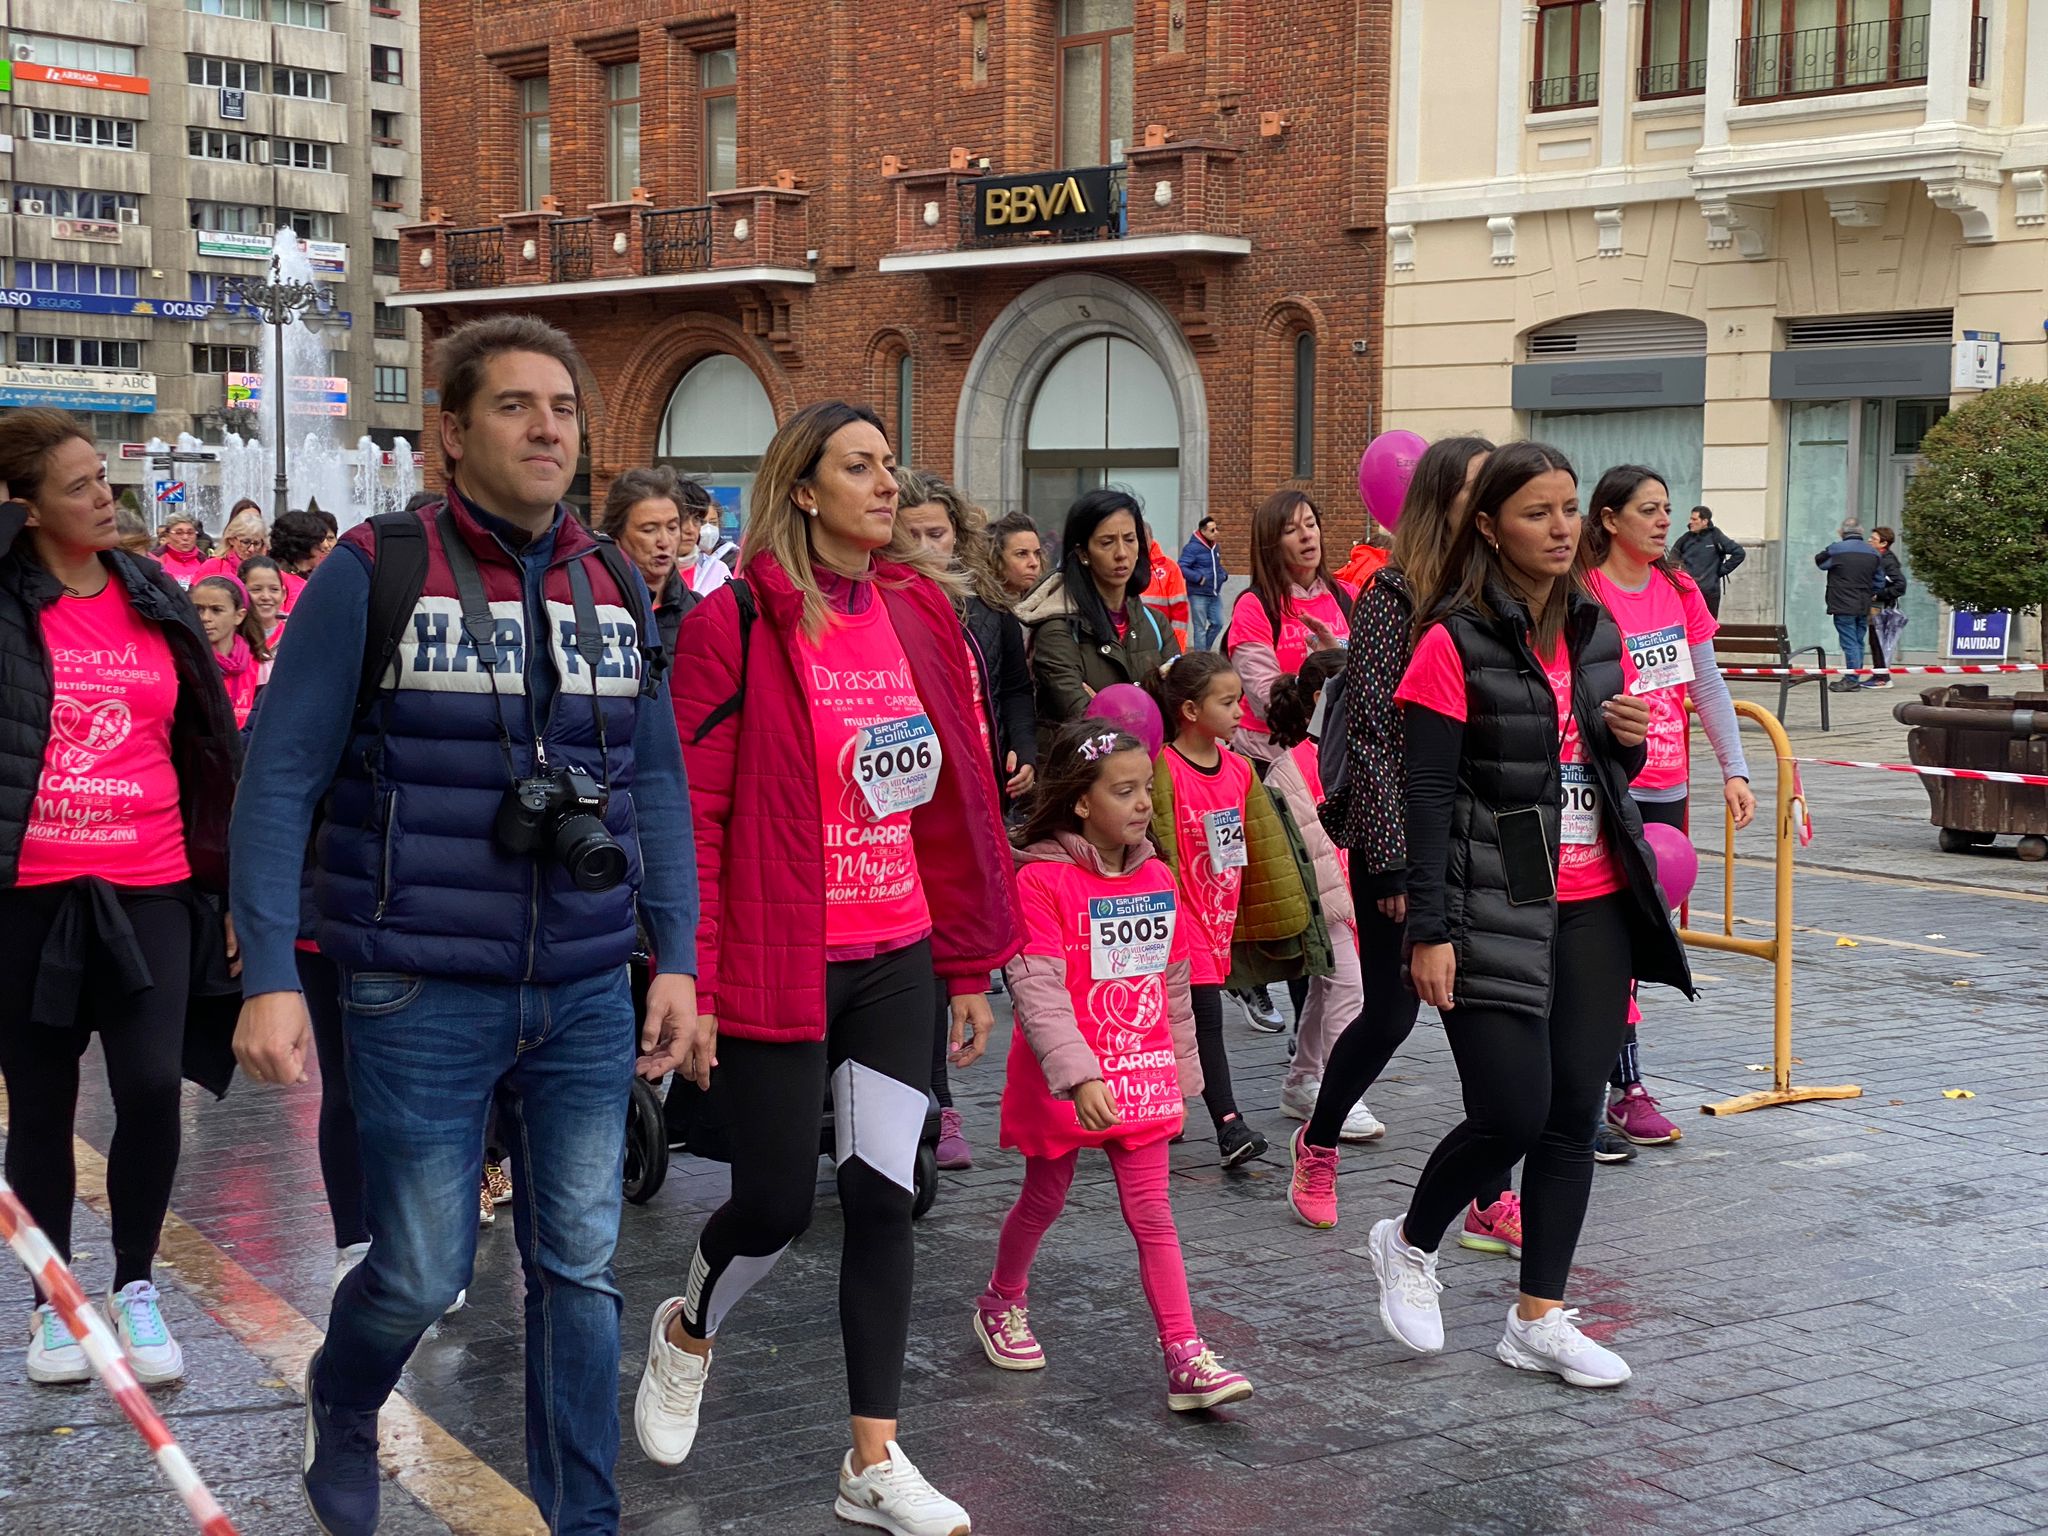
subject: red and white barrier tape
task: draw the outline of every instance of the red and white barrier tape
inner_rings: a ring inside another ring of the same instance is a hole
[[[1719,669],[1725,677],[1815,677],[1887,675],[1894,674],[1929,675],[2037,673],[2048,669],[2042,663],[1999,663],[1991,664],[1894,665],[1884,668],[1810,667],[1812,668],[1720,665]]]
[[[88,1302],[75,1277],[4,1180],[0,1176],[0,1232],[81,1345],[95,1373],[150,1448],[154,1458],[204,1536],[236,1536],[236,1530],[148,1400],[125,1357],[115,1333],[96,1307]]]
[[[1915,775],[1952,778],[1966,780],[2034,786],[2048,786],[2048,775],[1986,770],[1960,769],[1917,765],[1799,757],[1791,760],[1798,763],[1860,769],[1870,769]]]

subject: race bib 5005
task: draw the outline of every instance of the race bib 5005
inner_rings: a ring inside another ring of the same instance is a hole
[[[1134,895],[1093,898],[1089,904],[1089,937],[1092,980],[1102,981],[1156,974],[1164,970],[1169,960],[1176,921],[1175,895],[1169,890]]]

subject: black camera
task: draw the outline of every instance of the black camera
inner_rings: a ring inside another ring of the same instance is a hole
[[[595,892],[609,890],[626,878],[627,860],[624,850],[600,820],[608,802],[608,791],[589,773],[573,768],[556,768],[548,773],[514,781],[507,789],[496,816],[495,835],[498,846],[513,854],[541,856],[551,853],[580,889]]]

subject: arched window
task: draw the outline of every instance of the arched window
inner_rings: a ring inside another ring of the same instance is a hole
[[[914,431],[915,367],[912,355],[906,348],[896,360],[894,443],[899,462],[912,465],[916,464]]]
[[[1077,343],[1057,359],[1040,384],[1032,404],[1025,446],[1026,505],[1042,530],[1056,538],[1070,503],[1083,491],[1112,483],[1130,489],[1146,508],[1147,523],[1163,544],[1177,548],[1179,539],[1180,421],[1173,389],[1158,362],[1141,347],[1119,336],[1097,336]]]
[[[1292,472],[1295,479],[1312,479],[1314,472],[1314,449],[1316,429],[1316,343],[1313,331],[1303,330],[1295,337],[1293,353],[1293,433]]]
[[[747,497],[762,455],[778,427],[767,393],[750,367],[735,355],[711,354],[691,367],[677,384],[669,402],[655,446],[654,458],[704,482],[721,508],[729,531],[743,522]]]

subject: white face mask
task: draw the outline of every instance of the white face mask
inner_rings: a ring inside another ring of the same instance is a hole
[[[719,526],[714,522],[706,521],[701,528],[697,542],[700,553],[711,554],[719,547]]]

